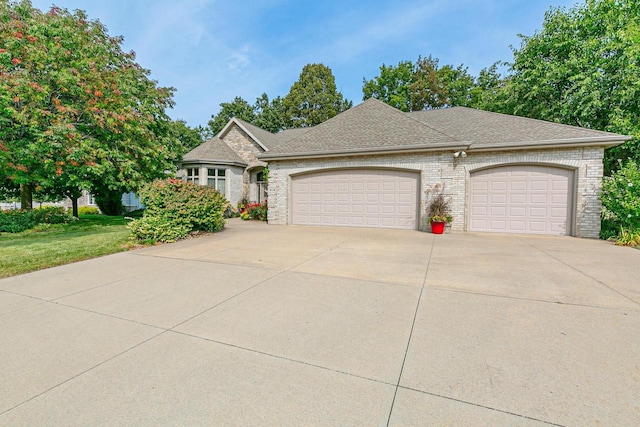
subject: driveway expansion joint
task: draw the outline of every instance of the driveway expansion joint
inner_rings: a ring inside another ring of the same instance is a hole
[[[97,368],[146,343],[168,332],[167,330],[162,330],[161,332],[134,345],[106,359],[101,362],[74,375],[43,391],[42,391],[12,407],[0,412],[0,416],[4,415],[17,408],[59,387]]]
[[[402,377],[413,333],[423,293],[425,288],[432,256],[435,245],[435,238],[431,244],[431,249],[429,252],[429,257],[427,261],[427,266],[425,272],[422,286],[419,293],[410,330],[400,371],[397,382],[395,385],[395,389],[386,424],[388,427],[391,420],[395,402]]]
[[[172,330],[168,330],[167,332],[173,333],[192,338],[225,346],[237,349],[278,359],[328,371],[361,379],[377,383],[396,387],[396,384],[348,372],[308,362],[263,351],[238,345],[192,334],[180,331]]]
[[[640,306],[640,302],[639,302],[617,290],[607,285],[607,284],[600,280],[571,265],[564,261],[552,255],[544,250],[539,248],[533,244],[526,241],[518,237],[519,240],[528,245],[548,256],[553,259],[565,265],[575,271],[589,278],[603,286],[608,289],[614,292],[637,305]]]
[[[466,294],[489,297],[499,298],[522,301],[546,304],[561,305],[594,309],[598,309],[622,312],[625,314],[630,311],[633,312],[640,312],[640,307],[636,308],[631,308],[627,307],[623,308],[617,307],[611,307],[585,304],[539,299],[520,297],[506,295],[496,294],[459,289],[446,288],[435,285],[427,285],[426,287],[432,290],[437,291]]]
[[[555,423],[550,421],[543,420],[525,415],[492,407],[451,397],[414,388],[405,386],[399,386],[399,388],[428,395],[461,403],[478,407],[486,409],[527,419],[538,422],[541,422],[553,426],[561,427],[565,427],[564,425]]]

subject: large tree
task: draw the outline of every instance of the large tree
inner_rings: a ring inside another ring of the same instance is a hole
[[[522,40],[520,47],[514,50],[514,57],[509,78],[505,87],[515,114],[573,125],[631,135],[636,138],[623,145],[607,150],[605,165],[608,172],[618,166],[616,159],[629,157],[640,161],[640,3],[636,0],[587,0],[584,4],[568,9],[551,8],[545,15],[542,29],[531,36],[520,36]]]
[[[252,123],[255,119],[254,107],[241,97],[237,96],[232,102],[224,102],[220,104],[221,108],[217,115],[212,115],[212,117],[207,124],[211,132],[215,137],[224,127],[228,123],[230,119],[235,117]]]
[[[298,80],[292,85],[288,94],[284,97],[283,102],[288,127],[294,128],[315,126],[352,107],[352,102],[345,99],[337,89],[334,76],[330,68],[322,64],[307,64],[303,69]]]
[[[162,175],[172,165],[180,151],[178,142],[169,139],[169,119],[164,110],[171,106],[173,89],[160,87],[148,77],[150,72],[136,63],[134,53],[122,51],[122,38],[109,36],[104,26],[98,20],[89,20],[83,11],[70,12],[56,7],[45,13],[33,7],[29,1],[11,2],[4,0],[0,2],[0,173],[15,185],[23,187],[23,207],[31,207],[30,193],[34,190],[59,196],[77,195],[82,188],[99,195],[133,190],[143,182]]]
[[[181,150],[178,154],[183,155],[189,151],[203,143],[205,140],[203,137],[203,128],[201,127],[192,128],[188,126],[184,120],[175,120],[171,122],[169,133],[171,141],[177,141],[179,149]]]
[[[474,78],[468,73],[467,68],[462,65],[457,66],[447,65],[440,67],[438,58],[428,57],[419,57],[416,63],[409,61],[400,61],[397,66],[388,66],[383,64],[380,68],[380,74],[370,80],[363,79],[363,99],[376,98],[403,111],[416,111],[453,106],[468,106],[472,104],[472,91],[475,86]]]
[[[257,98],[254,106],[255,118],[253,124],[273,133],[276,133],[287,128],[287,120],[286,113],[282,98],[279,96],[270,100],[266,93],[264,93],[258,98]]]

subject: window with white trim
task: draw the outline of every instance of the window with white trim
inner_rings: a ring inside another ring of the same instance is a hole
[[[189,182],[193,183],[197,185],[199,184],[199,168],[187,168],[186,171],[186,181]]]
[[[226,189],[226,170],[224,169],[213,168],[209,168],[207,178],[207,184],[217,190],[223,195],[225,195]]]

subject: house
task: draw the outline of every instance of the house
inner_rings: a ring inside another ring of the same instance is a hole
[[[123,207],[125,212],[131,212],[135,210],[141,209],[144,207],[137,196],[134,192],[122,193],[122,201]],[[94,197],[90,192],[83,190],[81,195],[78,199],[78,205],[79,207],[83,206],[98,207]],[[61,202],[64,207],[68,209],[72,209],[72,203],[71,199],[67,198]]]
[[[602,181],[604,148],[622,143],[630,138],[622,135],[461,107],[404,113],[373,98],[317,126],[272,134],[239,119],[233,118],[218,135],[185,155],[181,165],[185,180],[218,188],[234,206],[239,200],[260,201],[268,196],[268,223],[279,224],[426,229],[426,189],[437,183],[443,183],[452,200],[453,230],[569,235],[581,237],[599,237],[601,207],[599,196]],[[269,172],[267,190],[263,172],[267,164]]]

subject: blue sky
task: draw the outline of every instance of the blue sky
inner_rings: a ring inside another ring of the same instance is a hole
[[[332,69],[339,90],[356,105],[362,100],[362,78],[374,78],[383,63],[388,65],[430,54],[440,59],[440,64],[465,65],[473,75],[498,60],[509,61],[512,57],[510,45],[519,46],[518,34],[530,35],[541,26],[545,12],[551,7],[571,7],[576,0],[326,0],[322,1],[266,0],[31,0],[34,6],[47,11],[52,4],[65,8],[85,10],[91,19],[99,19],[108,29],[110,36],[123,35],[125,49],[136,51],[138,63],[152,71],[152,77],[162,85],[176,87],[175,108],[169,112],[170,116],[186,120],[190,126],[205,125],[212,114],[219,112],[219,104],[240,95],[252,104],[263,91],[271,97],[286,95],[305,64],[321,62]]]

